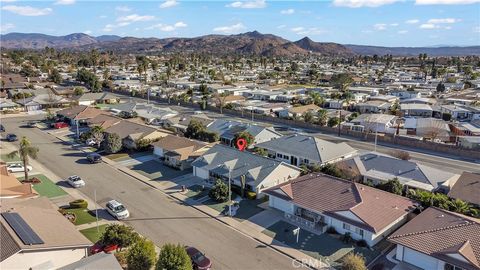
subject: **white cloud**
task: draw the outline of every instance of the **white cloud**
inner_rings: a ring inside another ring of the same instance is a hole
[[[479,3],[480,1],[480,0],[416,0],[415,3],[417,5],[463,5],[468,4]]]
[[[399,26],[399,24],[397,23],[393,23],[389,25],[395,27]]]
[[[480,33],[480,26],[475,27],[473,28],[473,32],[478,33]]]
[[[233,25],[228,26],[224,26],[216,27],[212,30],[215,32],[218,32],[228,34],[239,33],[246,30],[246,28],[242,23],[238,23]]]
[[[409,32],[406,30],[401,30],[396,33],[401,34],[405,34]]]
[[[11,23],[8,23],[0,25],[0,33],[4,33],[10,30],[11,29],[15,28],[15,25]]]
[[[76,1],[74,0],[57,0],[55,3],[55,5],[70,5],[75,4]]]
[[[418,19],[411,19],[406,21],[405,22],[405,23],[410,24],[416,24],[420,22]]]
[[[88,35],[92,34],[92,31],[90,30],[86,30],[82,33],[84,33]]]
[[[322,34],[326,32],[325,30],[314,27],[309,28],[301,27],[296,27],[289,29],[296,34],[301,35],[317,35]]]
[[[162,8],[168,8],[173,7],[179,4],[178,3],[176,0],[167,0],[161,4],[160,5],[159,7]]]
[[[387,24],[382,23],[378,23],[378,24],[373,25],[374,29],[378,31],[386,30],[387,28]]]
[[[339,7],[359,8],[364,7],[377,7],[394,3],[399,1],[401,0],[333,0],[333,5]]]
[[[251,9],[260,8],[264,8],[268,5],[266,5],[266,0],[255,0],[251,1],[239,1],[233,2],[225,6],[227,7],[238,8]]]
[[[290,15],[295,13],[295,10],[290,8],[291,9],[281,10],[280,13],[286,15]]]
[[[163,24],[159,24],[153,25],[144,29],[148,30],[157,29],[164,32],[169,32],[179,29],[177,28],[182,28],[187,27],[187,24],[181,21],[179,21],[172,25]]]
[[[132,14],[130,15],[124,16],[117,18],[117,22],[134,22],[145,21],[149,21],[155,19],[155,17],[150,15],[144,15]]]
[[[103,29],[101,30],[105,32],[109,32],[113,31],[114,28],[116,28],[116,25],[110,24],[106,24],[108,25],[105,25]]]
[[[420,27],[418,28],[425,29],[434,29],[438,27],[434,24],[428,23],[427,23],[425,24],[420,25]]]
[[[8,6],[3,6],[2,9],[3,10],[9,11],[16,14],[24,16],[41,16],[50,14],[53,10],[50,8],[35,8],[30,6],[26,6],[6,5]]]
[[[282,29],[286,27],[286,25],[281,25],[277,26],[277,29]]]
[[[119,6],[115,7],[115,10],[119,12],[130,12],[132,9],[130,7],[126,6]]]
[[[460,21],[460,20],[453,18],[444,18],[442,19],[431,19],[426,22],[429,24],[450,24],[455,23]]]

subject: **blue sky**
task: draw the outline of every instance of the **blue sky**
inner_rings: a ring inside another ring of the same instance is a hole
[[[293,41],[307,36],[316,41],[352,44],[391,46],[476,45],[480,45],[480,0],[367,0],[295,1],[254,0],[210,1],[185,1],[177,0],[155,1],[97,1],[75,0],[39,1],[1,0],[1,34],[12,32],[39,33],[59,35],[81,32],[96,36],[108,34],[142,37],[191,37],[209,34],[233,34],[256,30],[262,33],[272,33]]]

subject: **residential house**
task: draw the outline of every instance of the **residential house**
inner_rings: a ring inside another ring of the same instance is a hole
[[[393,115],[383,114],[362,114],[348,123],[346,123],[342,126],[348,127],[352,130],[363,132],[372,132],[389,133],[393,133],[395,130],[397,117]]]
[[[280,161],[292,164],[296,166],[317,164],[322,165],[339,161],[353,156],[357,151],[345,143],[332,143],[312,136],[297,134],[288,136],[285,136],[265,142],[257,144],[256,147],[264,149],[268,152],[268,156]]]
[[[56,269],[77,261],[88,255],[88,248],[93,244],[80,233],[70,221],[57,211],[57,207],[52,204],[47,197],[40,197],[29,199],[15,199],[3,200],[0,209],[1,213],[0,222],[0,238],[2,245],[0,252],[0,269]]]
[[[123,119],[119,117],[112,115],[108,112],[104,112],[104,113],[98,115],[92,118],[86,120],[88,126],[91,128],[95,126],[99,126],[103,128],[104,129],[106,129],[122,121],[123,121]]]
[[[450,114],[453,120],[465,120],[469,119],[470,111],[470,110],[459,105],[442,105],[440,108],[441,112],[444,113]]]
[[[458,138],[458,145],[464,148],[480,150],[480,136],[461,136],[456,138]]]
[[[177,115],[178,115],[178,112],[173,110],[168,107],[160,107],[149,104],[143,103],[137,103],[134,109],[138,116],[144,120],[147,124],[158,125],[162,125],[168,119]]]
[[[312,115],[316,115],[316,114],[321,108],[318,106],[314,104],[310,104],[308,105],[292,107],[289,108],[278,112],[278,116],[282,118],[297,117],[302,117],[305,113],[309,112],[314,114]]]
[[[349,233],[354,240],[364,240],[369,246],[373,246],[386,237],[406,222],[410,217],[412,212],[416,207],[415,201],[368,186],[322,174],[315,173],[303,176],[275,186],[264,191],[269,197],[269,206],[284,212],[285,218],[295,224],[320,234],[325,232],[330,227],[340,234]]]
[[[357,111],[363,114],[368,113],[383,113],[389,110],[392,104],[388,102],[379,100],[370,100],[365,102],[356,104],[355,107]]]
[[[197,158],[206,152],[211,146],[211,144],[173,135],[168,135],[151,144],[154,146],[153,154],[161,158],[165,164],[171,167],[176,168],[180,170],[191,168],[191,163]]]
[[[352,158],[344,162],[345,166],[341,168],[347,168],[359,173],[359,178],[364,183],[375,184],[380,184],[392,179],[398,179],[400,183],[410,188],[427,190],[428,191],[434,191],[438,189],[447,189],[460,175],[434,168],[418,163],[411,161],[399,159],[378,153],[370,152]]]
[[[85,270],[92,269],[117,270],[121,270],[123,269],[113,253],[100,252],[90,256],[83,258],[76,262],[69,264],[58,269],[59,270]]]
[[[21,109],[21,108],[18,104],[14,102],[9,99],[4,98],[0,98],[0,111],[4,112],[7,111],[16,111]]]
[[[193,120],[201,122],[204,126],[207,126],[214,121],[213,119],[209,118],[206,114],[202,113],[193,113],[195,114],[187,113],[183,113],[185,114],[180,114],[170,118],[166,119],[163,125],[166,128],[172,129],[172,128],[177,132],[182,132],[182,133],[186,132],[186,130],[191,121]]]
[[[100,92],[98,93],[85,93],[82,95],[76,98],[76,100],[78,103],[78,105],[84,105],[88,106],[99,103],[104,103],[111,104],[119,102],[119,98],[109,93],[105,92]]]
[[[235,121],[225,120],[221,119],[217,119],[208,125],[207,128],[208,131],[217,133],[220,137],[220,141],[224,144],[234,147],[235,143],[234,139],[237,133],[243,132],[247,132],[254,137],[254,142],[251,146],[264,142],[272,140],[283,136],[279,133],[272,127],[268,127]]]
[[[26,111],[31,112],[39,111],[43,109],[54,107],[62,107],[67,106],[71,104],[70,100],[66,98],[52,94],[39,94],[32,97],[21,99],[15,100],[15,102],[21,105]]]
[[[432,117],[433,113],[433,110],[431,106],[427,104],[409,103],[405,104],[401,104],[400,106],[400,110],[405,117]]]
[[[416,135],[416,136],[432,140],[438,140],[446,142],[450,142],[450,130],[449,126],[446,122],[441,119],[433,118],[406,118],[403,127],[407,130],[407,134],[412,135]]]
[[[127,120],[124,120],[107,128],[105,131],[107,134],[111,134],[116,133],[122,140],[123,146],[128,149],[136,149],[138,140],[154,141],[164,137],[171,133],[166,130],[162,130],[131,121]]]
[[[396,253],[394,258],[400,262],[394,269],[416,269],[449,270],[480,270],[480,221],[476,219],[434,207],[429,207],[395,232],[387,239],[396,245]]]
[[[195,160],[192,164],[193,168],[193,175],[212,182],[216,179],[221,179],[228,182],[230,178],[232,185],[241,186],[241,180],[244,176],[245,182],[245,189],[254,192],[258,195],[265,189],[298,177],[302,170],[294,166],[265,157],[245,151],[240,151],[234,148],[218,144],[211,148],[200,157]]]
[[[38,195],[33,189],[32,184],[26,183],[21,183],[15,176],[8,172],[7,168],[5,163],[1,162],[0,165],[0,199],[2,200],[14,198],[27,198],[34,197]]]
[[[460,199],[480,207],[480,174],[478,173],[467,172],[463,172],[457,180],[453,181],[448,192],[448,196],[455,199]]]
[[[57,116],[64,119],[64,121],[69,123],[71,125],[76,125],[77,122],[81,125],[85,125],[89,119],[91,119],[99,115],[105,113],[102,110],[91,107],[84,105],[79,105],[75,106],[57,111]]]

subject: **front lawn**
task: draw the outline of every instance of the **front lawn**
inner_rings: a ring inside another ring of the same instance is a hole
[[[361,254],[365,259],[367,264],[369,263],[380,254],[380,250],[374,246],[373,250],[367,248],[359,247],[352,243],[351,244],[347,244],[341,241],[339,235],[331,235],[324,233],[319,235],[300,228],[299,240],[297,244],[297,236],[293,235],[293,230],[297,228],[297,226],[284,221],[279,221],[263,231],[263,233],[291,247],[301,251],[310,256],[328,263],[334,267],[339,266],[343,257],[352,252]]]
[[[217,202],[210,198],[206,201],[202,203],[217,211],[221,213],[227,213],[224,211],[228,211],[228,201],[226,202]],[[232,202],[236,197],[237,195],[234,193],[232,193]]]
[[[86,209],[77,208],[75,209],[65,209],[66,212],[75,214],[76,218],[74,225],[80,225],[88,223],[96,222],[95,211]]]
[[[21,161],[19,157],[17,156],[15,156],[12,158],[7,157],[8,154],[4,154],[0,155],[1,160],[5,162],[19,162]]]
[[[80,230],[80,234],[81,233],[93,243],[96,243],[100,238],[108,225],[109,224],[99,225],[97,232],[97,226],[93,227],[82,230]]]
[[[208,196],[209,189],[205,187],[204,186],[203,190],[201,185],[194,185],[189,187],[188,187],[187,191],[185,195],[189,198],[190,198],[194,200],[198,200],[206,196]]]
[[[67,194],[63,189],[58,186],[48,178],[41,174],[37,174],[39,175],[29,175],[29,178],[35,177],[41,180],[41,183],[35,184],[34,183],[33,188],[39,195],[44,196],[50,198],[62,196]],[[23,177],[22,177],[17,178],[21,181],[25,178]]]
[[[238,208],[234,217],[241,220],[246,220],[264,210],[264,209],[261,208],[257,206],[263,202],[265,202],[260,199],[251,200],[245,198],[239,202],[239,208]]]

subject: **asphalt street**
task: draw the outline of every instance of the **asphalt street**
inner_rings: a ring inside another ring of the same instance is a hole
[[[104,205],[109,199],[116,199],[124,203],[131,213],[131,217],[125,222],[135,228],[138,232],[152,240],[159,246],[167,242],[179,243],[196,247],[205,253],[213,262],[214,269],[293,269],[292,260],[286,256],[248,237],[193,208],[171,198],[159,191],[131,177],[104,163],[91,165],[85,161],[85,154],[60,141],[54,137],[37,128],[22,128],[25,119],[13,118],[6,118],[1,120],[8,133],[16,133],[19,137],[26,136],[35,145],[39,147],[38,161],[57,175],[63,179],[71,175],[77,174],[86,180],[87,186],[79,190],[93,200],[96,189],[97,203]]]

